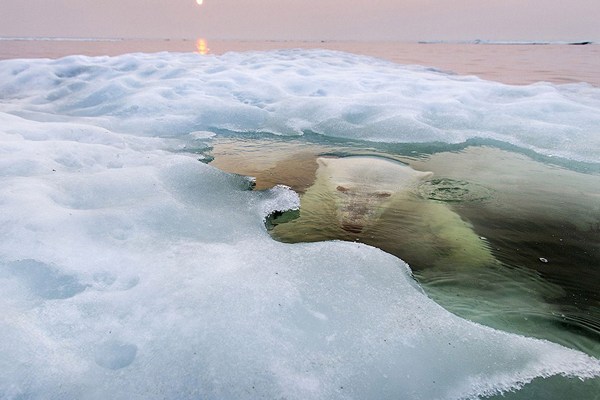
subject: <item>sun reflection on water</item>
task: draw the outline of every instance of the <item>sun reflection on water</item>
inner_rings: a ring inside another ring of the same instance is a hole
[[[204,55],[208,54],[210,51],[206,40],[202,38],[198,38],[196,42],[196,50],[198,54]],[[202,0],[198,0],[200,1]]]

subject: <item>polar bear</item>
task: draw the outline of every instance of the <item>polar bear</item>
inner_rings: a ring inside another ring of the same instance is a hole
[[[402,162],[375,156],[350,156],[346,157],[318,157],[315,181],[302,196],[299,218],[290,225],[286,224],[276,227],[274,235],[283,241],[311,241],[335,238],[372,242],[382,249],[406,258],[419,264],[428,263],[435,259],[438,265],[480,265],[496,262],[486,243],[474,232],[471,225],[465,221],[444,202],[431,199],[421,194],[423,185],[431,184],[432,172],[417,171]]]

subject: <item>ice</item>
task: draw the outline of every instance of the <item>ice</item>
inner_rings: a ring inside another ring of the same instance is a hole
[[[556,344],[497,331],[455,317],[430,300],[415,283],[406,264],[385,252],[358,243],[332,242],[290,245],[273,241],[264,228],[267,214],[299,207],[298,195],[282,185],[266,191],[252,191],[252,178],[228,174],[202,163],[185,146],[205,140],[225,129],[293,134],[299,127],[357,139],[362,131],[370,140],[408,140],[399,122],[420,120],[435,88],[448,97],[438,105],[449,119],[459,93],[465,96],[466,115],[486,109],[475,87],[492,98],[491,90],[523,94],[523,104],[535,107],[535,98],[547,92],[550,106],[564,110],[560,123],[544,120],[544,130],[559,142],[564,128],[589,137],[588,146],[595,147],[593,135],[568,121],[594,128],[597,91],[586,86],[569,87],[570,91],[581,91],[582,101],[564,88],[545,85],[517,88],[412,69],[354,56],[329,52],[294,51],[269,53],[229,54],[219,58],[172,54],[130,55],[114,58],[71,57],[59,60],[17,60],[0,62],[0,335],[0,398],[95,399],[202,398],[206,399],[253,398],[325,399],[374,398],[449,399],[472,398],[517,388],[537,377],[561,376],[587,378],[600,375],[600,361]],[[427,139],[444,137],[427,122],[418,121]],[[592,153],[575,142],[566,152],[581,159]],[[472,134],[450,129],[450,137],[463,139]],[[522,125],[514,123],[515,133],[503,136],[516,141]],[[387,123],[391,130],[378,130]]]
[[[95,362],[100,366],[108,369],[115,370],[127,367],[132,363],[135,358],[137,351],[137,346],[119,341],[110,340],[99,345],[96,350],[95,355]]]
[[[460,143],[473,138],[491,139],[535,151],[546,156],[558,156],[580,161],[597,162],[600,149],[600,89],[585,84],[557,85],[542,83],[525,86],[511,86],[472,77],[456,76],[421,67],[399,65],[366,57],[322,50],[287,50],[275,52],[229,53],[218,57],[169,53],[125,55],[113,58],[73,56],[57,60],[5,60],[0,65],[0,111],[39,121],[69,122],[93,120],[93,124],[115,132],[166,137],[177,137],[199,131],[266,132],[293,135],[308,131],[345,138],[389,142],[435,142]]]
[[[592,44],[595,42],[587,41],[576,41],[572,42],[566,41],[522,41],[524,40],[516,41],[490,40],[474,39],[476,40],[454,41],[435,40],[431,41],[421,41],[418,43],[429,44],[471,44],[494,45],[585,45]]]
[[[46,299],[64,299],[72,297],[85,290],[86,286],[81,284],[72,276],[63,274],[57,271],[53,267],[34,260],[24,260],[20,261],[16,261],[0,266],[0,275],[6,279],[14,282],[22,286],[22,290],[36,296]]]

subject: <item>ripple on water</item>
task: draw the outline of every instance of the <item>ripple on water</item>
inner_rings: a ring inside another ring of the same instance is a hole
[[[425,182],[419,186],[419,193],[422,197],[430,200],[434,200],[446,202],[461,202],[482,201],[490,199],[493,194],[492,190],[478,184],[472,182],[447,178],[436,178]]]

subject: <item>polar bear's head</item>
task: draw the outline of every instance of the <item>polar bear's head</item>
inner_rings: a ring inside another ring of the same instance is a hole
[[[336,200],[339,219],[343,229],[349,232],[358,233],[367,225],[375,221],[380,216],[388,202],[396,195],[414,190],[421,181],[432,176],[432,172],[422,172],[414,170],[409,166],[396,161],[376,157],[360,156],[353,156],[341,158],[333,158],[321,157],[317,159],[318,166],[317,179],[326,181],[329,188]]]

